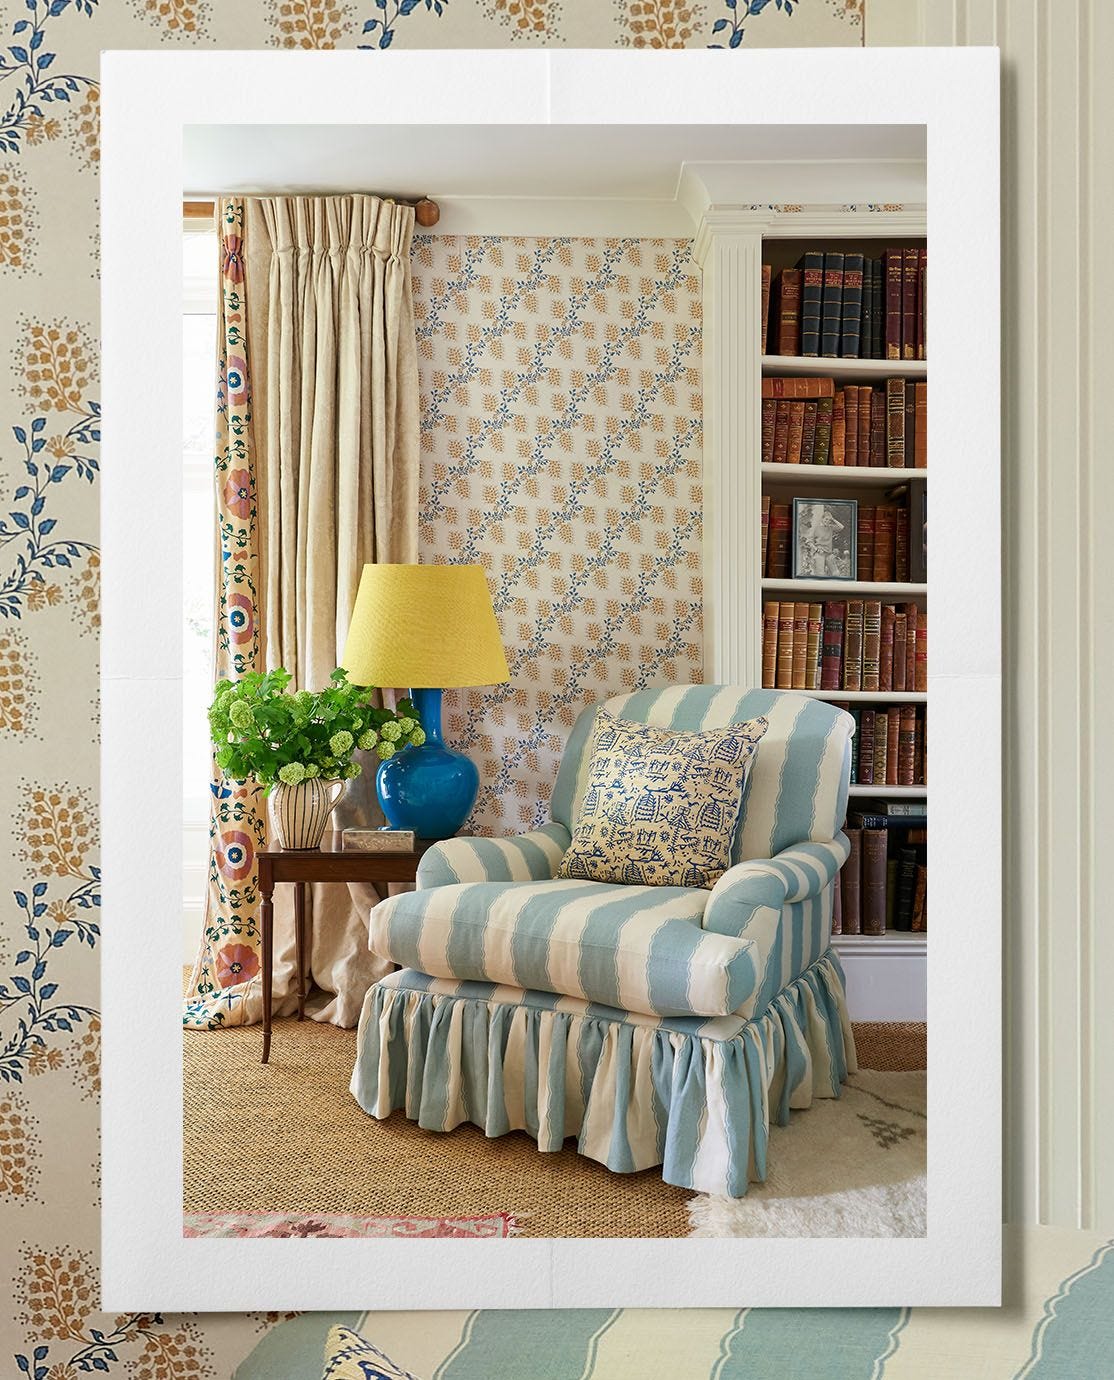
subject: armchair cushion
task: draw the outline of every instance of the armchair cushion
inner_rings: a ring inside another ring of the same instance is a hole
[[[767,725],[764,717],[703,732],[678,732],[620,719],[600,709],[584,795],[571,842],[556,875],[605,883],[710,888],[730,864],[732,845],[739,818],[747,774]]]
[[[380,903],[371,913],[370,946],[377,954],[433,977],[492,982],[570,997],[650,1015],[727,1015],[739,1009],[755,991],[758,978],[750,940],[703,930],[700,923],[710,894],[703,889],[614,885],[562,879],[536,882],[488,882],[445,885],[395,896]]]

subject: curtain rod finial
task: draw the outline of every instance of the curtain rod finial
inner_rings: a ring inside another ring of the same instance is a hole
[[[427,198],[423,198],[415,204],[415,218],[418,224],[424,228],[430,228],[438,223],[440,215],[440,209],[437,203]]]

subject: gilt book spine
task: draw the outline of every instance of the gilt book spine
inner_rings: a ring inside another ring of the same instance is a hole
[[[782,463],[786,462],[788,455],[788,444],[790,408],[790,402],[786,399],[780,399],[776,402],[775,413],[773,449],[773,462]]]
[[[910,786],[915,785],[916,707],[912,705],[904,705],[899,708],[899,724],[896,784]]]
[[[885,394],[879,389],[870,391],[870,418],[869,465],[880,468],[886,466],[886,403]]]
[[[914,888],[914,901],[911,922],[911,928],[913,932],[922,933],[926,931],[926,906],[927,868],[925,864],[917,863]]]
[[[916,306],[919,252],[915,247],[906,247],[903,253],[902,302],[902,360],[912,360],[916,358],[916,329],[917,317]]]
[[[813,463],[824,465],[829,464],[831,453],[832,429],[834,406],[834,399],[830,396],[817,400],[815,444]]]
[[[886,464],[892,468],[904,467],[906,463],[905,428],[905,405],[906,383],[905,378],[891,378],[886,380]]]
[[[762,463],[769,463],[773,461],[774,454],[775,427],[777,403],[774,398],[764,398],[762,402]]]
[[[815,691],[820,689],[820,660],[823,619],[823,605],[817,601],[808,604],[806,668],[806,689]]]
[[[892,706],[887,712],[887,762],[886,785],[898,785],[898,779],[900,732],[900,709]]]
[[[846,465],[846,403],[844,391],[840,390],[833,400],[831,453],[831,464],[838,466]]]
[[[884,604],[881,611],[880,655],[879,670],[879,690],[888,692],[893,690],[893,672],[895,648],[895,625],[896,621],[894,605]]]
[[[787,579],[789,574],[789,559],[791,536],[791,506],[787,503],[772,502],[769,521],[769,577],[773,579]]]
[[[895,610],[892,679],[892,690],[896,692],[904,692],[906,688],[906,649],[907,615],[903,609]]]
[[[855,691],[861,690],[863,622],[863,600],[848,600],[847,607],[844,640],[844,690]]]
[[[857,521],[857,549],[856,578],[860,581],[872,580],[873,576],[873,560],[876,518],[876,508],[871,505],[859,505]]]
[[[777,300],[777,354],[784,356],[796,356],[799,352],[801,277],[800,269],[784,269],[779,276]]]
[[[811,251],[805,253],[798,265],[802,275],[800,318],[801,322],[800,339],[802,356],[814,357],[820,354],[821,312],[821,303],[824,279],[824,253]]]
[[[769,527],[769,520],[771,501],[770,495],[763,495],[761,509],[761,572],[765,574],[767,566]]]
[[[888,834],[884,829],[863,828],[862,832],[861,927],[862,934],[879,935],[886,931],[886,914]]]
[[[905,452],[905,463],[907,467],[914,467],[915,426],[916,422],[915,407],[915,386],[911,380],[905,383],[905,409],[904,434],[906,439]]]
[[[873,771],[872,780],[874,785],[883,785],[887,783],[889,737],[888,739],[889,717],[888,711],[876,711],[874,716],[873,735]]]
[[[894,579],[899,582],[906,582],[910,580],[909,538],[910,521],[909,516],[909,509],[907,505],[902,505],[897,508],[895,516],[895,546]]]
[[[780,607],[777,601],[766,601],[763,606],[762,680],[763,688],[776,689],[776,681],[779,617]]]
[[[928,664],[927,641],[927,627],[926,620],[922,618],[918,620],[916,635],[915,658],[915,680],[914,689],[918,692],[927,692],[927,676]]]
[[[917,859],[916,849],[911,847],[900,847],[897,856],[897,870],[896,893],[894,912],[894,926],[898,931],[909,932],[912,928],[912,917],[915,898]]]
[[[927,785],[927,777],[925,749],[925,717],[923,711],[917,714],[915,729],[914,769],[914,784],[921,785]]]
[[[825,690],[841,690],[845,608],[844,602],[830,601],[824,604],[824,617],[822,638],[821,681],[820,689]]]
[[[854,466],[858,464],[858,448],[859,426],[858,420],[859,390],[854,386],[848,386],[842,391],[845,401],[846,433],[845,460],[846,466]]]
[[[856,828],[847,828],[845,832],[850,848],[848,857],[841,871],[842,933],[847,934],[861,934],[861,921],[860,898],[862,831]]]
[[[797,602],[794,606],[792,668],[792,679],[791,688],[797,690],[807,689],[807,649],[809,604],[805,602]]]
[[[871,358],[880,360],[886,358],[886,280],[884,259],[878,258],[873,261],[873,276],[872,299],[873,310],[872,329],[872,343]]]
[[[858,771],[859,755],[862,733],[862,728],[861,724],[862,712],[858,706],[849,706],[848,709],[854,721],[851,748],[851,768],[850,779],[851,783],[858,783],[859,779]]]
[[[917,604],[909,603],[905,605],[907,624],[906,663],[905,682],[903,689],[907,691],[915,691],[915,654],[916,632],[919,616],[919,610]]]
[[[842,327],[840,352],[843,358],[858,358],[860,354],[863,297],[864,257],[861,253],[846,253],[844,260]]]
[[[872,576],[873,581],[892,581],[894,577],[894,564],[896,529],[896,509],[891,505],[882,505],[876,508]]]
[[[805,402],[794,400],[789,402],[789,421],[786,459],[789,464],[799,464],[801,460]]]
[[[865,600],[863,606],[863,625],[861,689],[866,692],[878,692],[880,688],[881,614],[881,601]]]
[[[814,463],[816,437],[818,404],[817,400],[809,400],[803,403],[804,412],[800,462],[805,465]]]
[[[872,389],[868,386],[860,386],[858,390],[859,395],[858,412],[858,425],[859,429],[858,442],[857,465],[862,466],[870,464],[870,444],[872,409],[871,403]]]
[[[883,256],[885,284],[885,320],[884,357],[889,360],[901,360],[903,253],[901,249],[887,249]]]
[[[835,380],[831,377],[766,376],[762,379],[761,394],[763,398],[782,398],[804,400],[835,396]]]
[[[782,602],[779,606],[779,613],[776,668],[775,675],[777,689],[792,690],[792,678],[794,643],[795,604],[791,602]]]
[[[926,360],[926,300],[927,278],[927,251],[924,247],[919,252],[918,264],[917,309],[916,359],[921,360]]]
[[[914,406],[914,467],[923,469],[927,467],[927,381],[919,381],[914,384],[915,401]]]
[[[763,355],[769,353],[770,294],[772,277],[772,265],[763,263],[761,273],[761,346]]]
[[[857,782],[869,785],[874,783],[874,746],[876,711],[865,706],[861,711],[860,740]]]
[[[874,260],[865,257],[863,269],[862,300],[860,330],[859,357],[868,359],[873,357],[873,314]]]
[[[845,255],[841,252],[829,252],[824,254],[824,273],[822,299],[820,353],[826,357],[839,357],[842,329],[842,304]]]

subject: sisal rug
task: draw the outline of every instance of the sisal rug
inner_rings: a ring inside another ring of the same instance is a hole
[[[917,1237],[926,1234],[926,1075],[922,1072],[883,1072],[862,1070],[846,1083],[840,1099],[815,1100],[809,1109],[793,1113],[788,1127],[771,1127],[768,1177],[764,1184],[753,1184],[742,1200],[698,1194],[686,1205],[694,1237]]]
[[[193,1238],[311,1238],[418,1239],[448,1238],[461,1239],[484,1239],[503,1238],[518,1234],[519,1229],[512,1215],[503,1213],[471,1218],[381,1217],[340,1214],[250,1213],[211,1212],[184,1215],[183,1236]]]

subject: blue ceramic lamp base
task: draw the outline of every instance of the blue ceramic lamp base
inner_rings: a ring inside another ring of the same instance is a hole
[[[468,757],[447,747],[442,740],[441,709],[443,691],[439,689],[419,688],[410,692],[426,736],[426,742],[420,747],[408,746],[395,756],[381,763],[376,774],[376,788],[379,801],[391,828],[412,831],[420,838],[437,840],[454,836],[467,818],[478,795],[479,775],[476,766]]]

